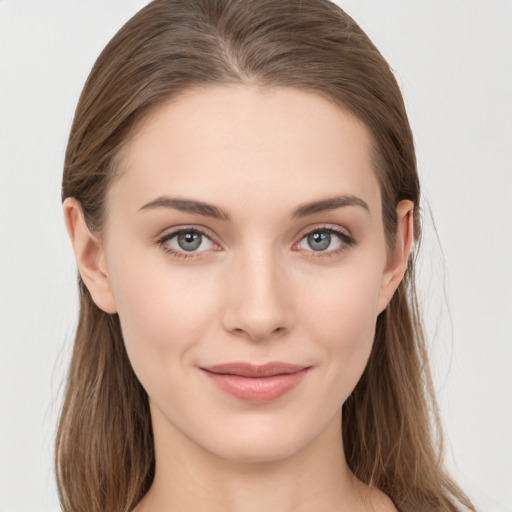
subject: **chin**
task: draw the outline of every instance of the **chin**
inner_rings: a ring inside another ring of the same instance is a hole
[[[311,446],[322,437],[322,433],[330,429],[330,425],[340,430],[341,424],[337,417],[332,421],[322,422],[306,421],[296,418],[283,418],[256,415],[247,417],[242,421],[232,423],[229,427],[215,431],[210,430],[208,438],[199,443],[211,453],[220,458],[234,462],[245,463],[262,463],[282,461],[306,451]]]
[[[299,440],[287,438],[283,439],[282,432],[279,436],[267,437],[260,434],[257,439],[248,439],[245,435],[243,440],[237,440],[231,439],[224,444],[220,443],[216,444],[212,451],[217,457],[236,463],[268,463],[286,460],[301,451],[307,443]]]

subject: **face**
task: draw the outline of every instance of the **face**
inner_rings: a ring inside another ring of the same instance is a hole
[[[101,258],[113,308],[119,315],[127,351],[135,372],[149,396],[156,436],[182,436],[198,448],[230,460],[268,460],[285,457],[307,446],[340,419],[340,408],[361,377],[372,347],[376,319],[393,292],[382,221],[379,185],[371,165],[369,136],[364,126],[351,115],[312,93],[283,88],[261,91],[240,85],[191,91],[157,109],[142,125],[123,152],[120,175],[109,189]]]

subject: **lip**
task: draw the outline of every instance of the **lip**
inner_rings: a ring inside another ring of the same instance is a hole
[[[244,362],[236,362],[200,368],[207,377],[221,390],[241,400],[252,402],[267,402],[277,399],[298,386],[311,367],[279,362],[273,362],[262,365],[256,365]]]

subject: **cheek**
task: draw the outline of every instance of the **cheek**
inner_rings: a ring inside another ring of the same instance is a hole
[[[164,261],[155,264],[155,260],[144,265],[144,254],[130,258],[125,258],[113,266],[115,273],[111,278],[126,349],[135,372],[141,381],[152,380],[159,375],[159,367],[164,372],[179,364],[186,363],[201,335],[212,319],[215,302],[215,291],[208,281],[202,278],[196,268],[195,275],[174,269]]]
[[[360,259],[355,265],[348,265],[335,273],[328,280],[324,280],[322,290],[315,294],[316,300],[303,302],[304,318],[308,319],[307,328],[317,342],[325,361],[327,385],[331,391],[333,399],[342,403],[352,391],[364,370],[373,345],[381,278],[380,263],[373,260]]]

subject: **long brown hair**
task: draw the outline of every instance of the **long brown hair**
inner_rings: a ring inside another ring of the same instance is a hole
[[[66,153],[61,198],[75,197],[80,203],[90,230],[101,235],[105,194],[116,173],[116,157],[145,116],[163,102],[192,87],[238,83],[259,87],[293,87],[319,94],[363,120],[373,139],[374,166],[381,188],[384,224],[388,242],[391,246],[396,226],[396,205],[403,199],[413,200],[417,250],[420,234],[420,193],[413,140],[401,93],[389,66],[367,36],[349,16],[329,0],[155,0],[139,12],[114,36],[94,65],[78,103]],[[440,427],[414,285],[414,255],[409,261],[406,275],[385,311],[378,318],[374,344],[370,359],[359,383],[343,407],[343,437],[348,466],[358,478],[383,490],[401,511],[457,511],[462,504],[474,511],[469,500],[443,470]],[[119,512],[132,510],[151,485],[154,474],[154,449],[147,395],[134,374],[125,351],[118,317],[99,310],[79,277],[80,314],[63,407],[56,442],[56,474],[62,507],[65,512]]]

